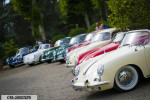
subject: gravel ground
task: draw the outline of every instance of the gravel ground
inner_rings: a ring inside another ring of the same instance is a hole
[[[33,66],[24,65],[11,69],[0,70],[0,95],[38,95],[38,100],[150,100],[150,79],[146,79],[141,82],[137,87],[137,88],[129,92],[121,93],[119,93],[113,89],[101,92],[91,92],[93,93],[85,92],[79,92],[75,91],[71,88],[70,83],[71,79],[74,77],[71,72],[71,68],[67,68],[63,65],[65,64],[57,63],[53,63],[49,64],[45,63],[44,64],[40,64]]]

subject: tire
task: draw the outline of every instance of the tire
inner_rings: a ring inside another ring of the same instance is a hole
[[[16,65],[11,65],[10,63],[9,67],[14,68],[15,66]]]
[[[52,60],[48,60],[47,63],[51,63]]]
[[[33,66],[35,64],[33,63],[31,64],[29,64],[29,66]]]
[[[130,90],[134,89],[137,85],[139,81],[139,74],[136,68],[135,68],[131,66],[125,66],[121,68],[121,70],[120,68],[116,74],[115,79],[114,88],[120,92],[130,91]]]
[[[42,60],[42,56],[39,57],[39,62],[40,64],[43,63]]]

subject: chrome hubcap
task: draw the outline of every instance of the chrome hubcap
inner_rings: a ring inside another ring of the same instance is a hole
[[[133,79],[132,74],[130,71],[123,71],[121,72],[120,72],[119,76],[119,80],[121,84],[126,85],[130,84],[131,83]]]

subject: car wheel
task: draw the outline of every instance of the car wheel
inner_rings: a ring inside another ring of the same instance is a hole
[[[9,67],[14,68],[15,66],[16,65],[11,65],[10,63]]]
[[[139,80],[139,76],[138,72],[134,67],[130,66],[126,66],[124,67],[123,67],[119,70],[118,71],[116,74],[115,78],[115,82],[114,87],[115,89],[121,92],[125,91],[129,91],[136,87],[137,84]]]
[[[35,65],[34,64],[33,62],[32,64],[28,64],[31,66]]]
[[[43,63],[42,60],[42,56],[39,57],[39,62],[40,64]]]
[[[48,60],[47,63],[51,63],[52,60]]]

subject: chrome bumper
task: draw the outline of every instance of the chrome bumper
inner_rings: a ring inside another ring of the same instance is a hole
[[[101,91],[101,87],[104,85],[105,85],[109,83],[108,81],[103,81],[105,82],[101,82],[97,84],[81,85],[71,85],[74,90],[79,91],[90,91],[88,92],[95,91]]]

